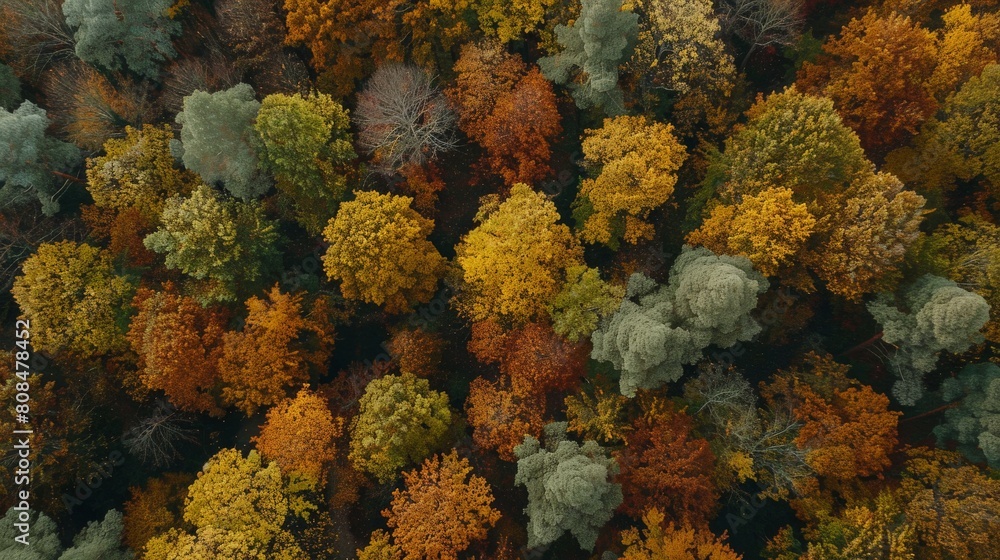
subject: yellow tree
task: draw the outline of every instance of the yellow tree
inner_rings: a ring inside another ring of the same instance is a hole
[[[622,543],[627,547],[621,560],[740,560],[742,556],[733,551],[724,541],[705,529],[695,529],[687,527],[677,527],[672,524],[666,524],[664,514],[654,507],[650,509],[641,517],[646,527],[641,533],[634,527],[622,533]]]
[[[633,244],[653,236],[653,226],[645,221],[651,211],[665,204],[672,196],[677,179],[676,173],[686,157],[686,150],[675,138],[672,125],[647,121],[644,116],[625,116],[605,120],[602,129],[589,130],[582,146],[586,164],[592,176],[582,182],[575,206],[574,216],[579,224],[581,239],[589,243],[603,243],[615,248],[621,238]]]
[[[945,26],[938,33],[938,45],[939,53],[936,67],[926,86],[939,102],[944,102],[946,98],[971,77],[978,76],[986,66],[998,61],[997,45],[1000,40],[1000,14],[989,12],[973,14],[970,4],[959,4],[948,9],[942,17]]]
[[[245,558],[285,560],[304,560],[308,557],[295,542],[286,524],[297,517],[304,517],[317,507],[305,501],[295,488],[284,480],[276,463],[265,466],[257,451],[250,451],[247,457],[235,449],[223,449],[210,459],[188,490],[183,519],[195,528],[194,535],[174,528],[146,543],[144,554],[145,560],[215,560],[219,558]]]
[[[125,138],[111,138],[104,143],[104,155],[87,161],[87,187],[97,206],[121,211],[136,208],[143,217],[154,222],[158,221],[166,200],[171,197],[189,195],[198,178],[190,171],[179,169],[169,145],[174,136],[169,125],[158,126],[146,125],[140,129],[126,127]]]
[[[35,253],[22,263],[22,275],[15,279],[11,292],[25,319],[31,322],[32,346],[38,351],[54,353],[64,348],[82,355],[92,355],[123,351],[128,347],[122,324],[126,323],[130,308],[128,304],[135,288],[130,280],[114,272],[111,254],[87,244],[79,244],[69,241],[60,241],[55,243],[42,243]]]
[[[404,560],[454,560],[474,542],[484,539],[488,531],[502,515],[490,506],[494,500],[490,486],[485,479],[472,473],[472,467],[465,458],[460,458],[453,449],[449,454],[426,459],[421,469],[404,473],[405,488],[394,490],[391,506],[383,512],[395,543],[402,551]]]
[[[792,191],[786,188],[771,188],[754,195],[744,196],[737,205],[716,205],[701,227],[688,235],[687,240],[688,244],[705,246],[716,254],[726,254],[745,257],[751,261],[756,269],[766,276],[774,276],[800,254],[814,230],[817,220],[808,210],[805,204],[795,203]]]
[[[374,191],[357,192],[354,200],[342,203],[337,213],[324,230],[324,238],[331,244],[323,258],[324,268],[328,277],[339,281],[341,292],[346,299],[363,301],[385,306],[386,311],[393,313],[409,310],[415,303],[425,303],[433,297],[439,276],[443,272],[445,260],[427,238],[434,226],[434,222],[423,217],[410,207],[413,198],[378,193]]]
[[[570,266],[582,264],[582,249],[565,225],[558,223],[559,215],[553,202],[523,183],[512,186],[509,197],[482,219],[480,225],[467,234],[456,248],[456,259],[465,284],[457,302],[459,310],[473,322],[491,318],[518,325],[545,314],[546,306],[560,292],[565,280],[565,271]]]
[[[311,367],[319,370],[325,363],[334,344],[334,333],[330,320],[328,302],[325,297],[317,297],[308,309],[304,307],[301,295],[283,294],[275,285],[265,298],[251,297],[246,303],[248,314],[242,331],[226,333],[223,340],[223,355],[219,363],[220,376],[223,382],[222,397],[227,403],[236,406],[248,415],[252,415],[260,407],[274,404],[284,399],[288,388],[309,378]]]
[[[307,386],[299,391],[295,398],[285,400],[268,411],[266,423],[262,427],[259,435],[253,438],[257,449],[265,459],[276,462],[285,475],[298,474],[321,485],[325,480],[328,466],[335,458],[334,442],[343,432],[343,419],[333,417],[324,398],[309,390]]]

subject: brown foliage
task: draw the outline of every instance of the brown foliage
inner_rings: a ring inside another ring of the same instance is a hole
[[[392,336],[387,346],[387,350],[393,358],[400,370],[412,373],[419,377],[429,377],[437,373],[446,341],[436,334],[430,333],[418,328],[399,328]]]
[[[693,421],[685,412],[674,410],[673,406],[657,399],[652,399],[645,413],[634,421],[632,430],[624,435],[625,447],[615,455],[621,469],[619,478],[624,496],[623,511],[638,519],[651,506],[663,508],[669,520],[686,525],[700,527],[704,526],[716,507],[719,493],[712,480],[715,458],[707,441],[692,435]]]
[[[471,382],[470,389],[465,405],[468,422],[473,428],[473,439],[477,445],[487,449],[496,450],[502,459],[509,461],[516,461],[513,449],[523,441],[526,434],[538,438],[544,422],[542,415],[545,403],[533,397],[521,397],[511,390],[509,381],[505,376],[496,382],[490,382],[480,377]]]
[[[149,479],[143,487],[130,487],[131,497],[124,507],[124,526],[122,540],[131,550],[140,551],[151,538],[164,532],[180,523],[188,486],[196,479],[193,475],[182,473],[166,473],[162,477]]]

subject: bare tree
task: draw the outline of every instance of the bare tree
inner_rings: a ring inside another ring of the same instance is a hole
[[[158,401],[155,411],[150,415],[141,419],[123,434],[122,443],[130,453],[139,456],[143,462],[152,463],[159,467],[166,466],[179,455],[177,448],[178,443],[195,441],[194,434],[195,430],[186,426],[192,423],[191,416],[179,411],[165,401]]]
[[[745,66],[750,57],[757,49],[771,45],[793,45],[798,39],[804,19],[802,0],[722,0],[721,5],[721,21],[728,32],[734,33],[749,43],[750,47],[743,60],[742,66]]]
[[[361,147],[373,154],[378,170],[389,175],[408,164],[421,165],[438,154],[452,149],[458,144],[454,132],[456,117],[443,94],[432,85],[431,80],[424,72],[415,66],[399,64],[389,64],[381,67],[374,73],[358,97],[355,119],[359,129],[358,141]]]
[[[55,61],[75,57],[75,41],[72,29],[66,24],[62,10],[62,0],[0,0],[0,29],[6,32],[9,41],[13,48],[13,63],[23,72],[37,75]]]

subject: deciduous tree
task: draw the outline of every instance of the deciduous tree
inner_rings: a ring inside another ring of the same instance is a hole
[[[351,437],[349,458],[358,469],[367,472],[383,483],[395,479],[401,468],[420,461],[442,446],[447,436],[452,417],[447,395],[430,389],[429,382],[405,371],[400,375],[389,375],[370,381],[360,401],[360,407],[350,426]]]
[[[411,309],[414,304],[427,302],[433,297],[445,260],[427,238],[433,229],[434,222],[423,217],[410,207],[413,198],[380,193],[373,191],[356,192],[354,200],[343,203],[324,231],[324,238],[331,244],[323,257],[324,268],[328,277],[340,281],[340,291],[346,299],[359,300],[385,306],[386,312],[397,313]]]
[[[24,317],[31,321],[32,347],[41,352],[55,353],[64,349],[85,356],[97,355],[124,351],[127,346],[124,328],[131,310],[129,304],[135,289],[133,281],[115,272],[110,254],[91,245],[65,241],[41,244],[36,253],[22,263],[22,275],[15,280],[11,292]]]
[[[538,437],[542,431],[544,402],[539,402],[538,395],[520,396],[511,389],[509,380],[504,377],[494,383],[479,377],[469,384],[469,393],[465,405],[467,419],[473,430],[473,441],[482,448],[495,450],[504,461],[515,461],[514,448],[521,443],[526,435]]]
[[[287,389],[308,379],[311,372],[320,371],[325,365],[334,344],[334,336],[328,298],[319,295],[306,304],[301,294],[282,293],[275,285],[264,299],[254,296],[246,301],[247,314],[244,328],[240,331],[226,333],[223,339],[223,353],[219,366],[220,376],[224,383],[222,394],[224,401],[238,407],[250,417],[259,407],[276,404],[285,398]]]
[[[641,533],[634,527],[622,532],[622,544],[627,546],[621,560],[658,560],[662,559],[681,560],[739,560],[743,557],[735,552],[719,538],[706,529],[697,529],[666,523],[664,514],[654,506],[643,514],[642,521],[646,527]]]
[[[541,315],[547,305],[559,292],[565,280],[565,269],[582,262],[582,250],[566,226],[558,223],[559,215],[553,203],[523,183],[512,186],[510,195],[474,229],[465,235],[456,249],[456,261],[461,270],[465,285],[458,301],[458,309],[471,320],[480,321],[491,317],[503,322],[518,325]]]
[[[325,481],[328,466],[335,458],[334,440],[340,437],[343,429],[343,419],[332,415],[324,398],[304,387],[293,399],[287,399],[268,410],[266,423],[262,426],[260,434],[253,439],[257,449],[265,459],[277,462],[283,473],[287,475],[294,473],[316,482],[321,487]]]
[[[485,479],[474,474],[468,460],[460,458],[453,449],[449,454],[437,455],[425,460],[419,471],[415,470],[404,473],[405,488],[394,490],[391,506],[382,513],[392,531],[393,542],[403,551],[403,560],[421,560],[425,559],[456,560],[472,543],[485,539],[488,530],[500,517],[500,512],[490,506],[494,500],[492,490]]]
[[[167,200],[160,218],[160,229],[144,238],[144,245],[154,252],[166,254],[165,263],[168,268],[178,269],[199,282],[198,297],[203,303],[214,301],[235,301],[239,294],[248,292],[262,281],[276,264],[279,255],[275,246],[278,236],[276,224],[266,219],[261,206],[256,203],[225,200],[211,187],[202,184],[187,197],[174,196]]]
[[[304,98],[301,94],[287,95],[278,93],[267,96],[262,102],[254,124],[254,129],[262,146],[260,152],[261,166],[274,174],[277,189],[292,200],[296,209],[296,219],[312,234],[318,233],[333,215],[337,204],[344,194],[347,184],[347,164],[356,157],[351,141],[348,112],[328,95],[316,93]]]
[[[582,181],[575,205],[578,209],[575,213],[582,240],[591,243],[604,243],[616,249],[620,238],[633,245],[641,240],[653,238],[653,225],[645,221],[651,211],[663,205],[670,199],[677,181],[677,172],[686,157],[686,151],[673,134],[673,128],[670,124],[651,123],[643,116],[622,116],[606,120],[600,129],[587,131],[582,147],[590,177]]]
[[[571,342],[577,342],[585,338],[589,338],[597,327],[600,319],[614,312],[624,295],[624,288],[601,280],[600,270],[593,268],[588,268],[584,264],[566,268],[566,282],[548,307],[548,312],[552,322],[552,329]]]
[[[149,389],[163,391],[174,406],[182,410],[207,413],[220,416],[223,412],[218,403],[220,386],[218,362],[222,354],[222,341],[228,314],[218,309],[202,307],[195,299],[179,294],[171,284],[167,284],[162,292],[143,288],[139,289],[132,303],[138,312],[129,325],[128,340],[138,357],[139,377],[142,384]]]

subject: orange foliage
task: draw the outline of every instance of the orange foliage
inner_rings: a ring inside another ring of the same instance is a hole
[[[438,168],[433,162],[429,162],[423,166],[408,164],[398,171],[405,180],[400,187],[414,199],[413,206],[424,216],[430,218],[435,214],[435,205],[438,199],[438,193],[444,189],[445,185]]]
[[[132,304],[138,311],[131,323],[127,337],[133,349],[138,354],[139,378],[143,385],[152,390],[162,390],[178,409],[221,416],[223,412],[217,402],[219,379],[218,363],[221,355],[221,345],[227,316],[223,311],[203,307],[193,298],[178,294],[171,283],[167,283],[161,293],[144,288],[138,290]]]
[[[288,387],[306,381],[310,374],[310,366],[319,370],[325,363],[335,342],[328,300],[322,296],[315,299],[306,313],[301,294],[283,294],[276,285],[267,295],[267,300],[252,296],[246,303],[248,311],[245,327],[241,332],[229,332],[224,336],[223,356],[219,366],[221,377],[225,384],[222,394],[224,400],[251,415],[261,406],[273,405],[284,398]]]
[[[161,477],[149,479],[143,488],[135,487],[130,488],[131,497],[124,507],[122,541],[132,550],[141,551],[146,543],[153,537],[166,531],[180,523],[188,486],[196,479],[193,475],[181,473],[167,473]]]
[[[114,255],[123,257],[128,264],[135,267],[144,267],[152,265],[156,259],[156,255],[145,247],[143,240],[146,235],[155,229],[154,225],[139,209],[131,207],[119,212],[109,208],[102,208],[92,204],[81,207],[81,217],[95,239],[108,241],[108,250]]]
[[[481,45],[466,45],[454,67],[457,73],[456,86],[446,92],[459,109],[460,125],[464,132],[487,149],[489,167],[509,184],[538,182],[552,172],[549,162],[551,156],[550,143],[562,130],[554,92],[551,83],[545,79],[537,68],[530,68],[517,56],[504,52],[501,46],[494,42]]]
[[[889,456],[897,445],[897,425],[900,412],[888,410],[889,398],[846,376],[850,366],[836,363],[830,355],[822,356],[810,351],[801,367],[779,372],[769,385],[762,385],[762,396],[773,408],[788,406],[794,415],[802,424],[796,442],[799,448],[807,450],[806,461],[820,476],[847,481],[863,476],[878,474],[890,464]]]
[[[832,38],[823,46],[823,55],[814,63],[806,62],[799,71],[797,85],[801,91],[829,97],[846,124],[856,131],[864,148],[872,153],[881,154],[916,132],[919,126],[936,108],[938,104],[927,88],[937,62],[938,52],[934,35],[909,18],[894,13],[883,17],[870,10],[860,19],[854,19],[843,28],[839,38]]]
[[[417,328],[401,328],[394,333],[387,346],[388,351],[398,365],[400,370],[412,373],[419,377],[429,377],[436,373],[441,359],[445,341],[436,335]]]
[[[329,409],[326,400],[304,386],[294,399],[285,400],[269,410],[267,414],[267,422],[262,426],[260,435],[253,438],[257,449],[265,459],[276,461],[284,474],[297,473],[321,484],[325,482],[328,465],[335,459],[334,440],[343,433],[343,418],[334,418]]]
[[[578,385],[584,373],[584,369],[589,352],[587,345],[582,343],[571,344],[556,334],[549,325],[540,323],[530,323],[510,333],[506,338],[501,359],[501,371],[510,377],[512,389],[516,394],[523,396],[535,395],[544,396],[547,392],[571,389]]]
[[[683,411],[675,411],[671,404],[653,398],[647,411],[633,422],[633,429],[624,435],[625,447],[615,455],[621,470],[619,478],[624,496],[622,510],[634,517],[639,517],[650,507],[655,506],[664,509],[668,519],[685,525],[699,527],[706,525],[717,504],[719,492],[712,480],[715,458],[707,441],[692,435],[693,419]]]
[[[509,380],[503,376],[499,382],[491,382],[479,377],[471,382],[469,393],[465,405],[467,420],[473,428],[473,440],[480,447],[497,451],[501,458],[507,461],[516,461],[513,449],[523,441],[526,434],[538,438],[544,423],[542,415],[544,402],[532,397],[521,397],[511,390]]]
[[[485,538],[489,527],[493,526],[502,514],[490,506],[494,500],[490,486],[484,478],[471,474],[472,468],[467,460],[459,457],[454,450],[449,454],[426,459],[421,469],[404,473],[405,489],[395,489],[390,508],[383,511],[389,527],[393,528],[392,536],[396,545],[402,549],[404,560],[454,560],[474,542]]]

